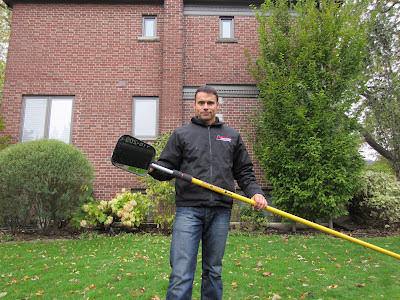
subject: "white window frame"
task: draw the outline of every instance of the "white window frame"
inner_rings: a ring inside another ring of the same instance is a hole
[[[156,38],[157,36],[157,16],[153,15],[144,15],[142,18],[142,37],[145,38]],[[153,21],[153,28],[152,33],[149,34],[148,32],[147,23],[149,21]]]
[[[66,143],[72,143],[73,114],[74,110],[74,96],[24,96],[23,99],[22,114],[20,132],[20,142],[30,141],[32,140],[54,138],[63,141]],[[25,128],[30,121],[26,119],[32,117],[31,112],[27,111],[30,104],[36,101],[42,101],[43,109],[40,111],[42,115],[42,120],[38,119],[36,126],[41,132],[33,138],[29,138],[26,130],[30,128]],[[55,107],[56,101],[61,101],[71,101],[70,107],[67,107],[67,113],[69,109],[69,115],[65,115],[63,119],[56,115]],[[65,123],[67,127],[67,132],[68,136],[65,138],[60,138],[53,136],[52,130],[60,121]]]
[[[220,39],[233,39],[235,38],[234,27],[234,17],[226,16],[220,16],[219,22],[220,26],[220,33],[219,35]],[[229,26],[229,35],[226,35],[225,32],[225,26]]]
[[[159,97],[133,97],[132,118],[133,116],[132,128],[132,132],[135,137],[143,139],[155,139],[158,135],[158,131],[159,123],[158,125],[159,113]]]

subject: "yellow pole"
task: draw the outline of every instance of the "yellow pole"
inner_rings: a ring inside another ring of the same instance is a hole
[[[302,223],[306,225],[327,233],[334,235],[338,237],[355,243],[390,256],[400,259],[400,255],[396,253],[387,250],[366,242],[360,240],[339,232],[326,227],[296,216],[291,214],[269,206],[264,209],[271,212],[293,220],[297,222]],[[219,193],[229,196],[233,198],[247,203],[254,206],[255,202],[249,198],[240,195],[205,182],[198,179],[192,177],[191,182],[195,184]]]

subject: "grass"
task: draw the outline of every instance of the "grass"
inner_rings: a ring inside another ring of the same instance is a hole
[[[234,232],[229,238],[224,261],[223,277],[224,281],[224,299],[300,299],[310,297],[317,299],[350,299],[365,298],[400,299],[400,263],[397,259],[340,239],[321,234],[308,236],[298,235],[291,236],[279,235],[247,235]],[[129,299],[155,299],[164,298],[168,287],[170,237],[160,236],[126,234],[113,237],[99,236],[91,239],[5,243],[0,244],[0,298],[9,299],[108,299],[114,298]],[[400,247],[400,237],[362,239],[375,245],[396,252]],[[200,256],[194,284],[193,297],[199,299],[201,280],[201,258]]]

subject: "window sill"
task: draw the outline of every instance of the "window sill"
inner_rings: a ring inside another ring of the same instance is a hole
[[[214,41],[217,43],[238,43],[238,39],[234,38],[218,38]]]
[[[134,136],[138,139],[144,142],[154,142],[157,138],[159,136],[154,137],[142,136],[143,137],[139,136]]]
[[[138,37],[138,41],[149,42],[159,42],[161,40],[160,37]]]

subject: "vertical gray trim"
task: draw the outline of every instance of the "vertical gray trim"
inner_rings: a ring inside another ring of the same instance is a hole
[[[50,138],[49,137],[49,131],[51,114],[52,104],[52,98],[50,97],[48,97],[47,100],[46,110],[45,119],[44,137],[46,139]]]
[[[72,97],[71,115],[71,119],[70,124],[71,124],[70,129],[70,139],[69,143],[72,144],[73,131],[74,121],[74,115],[75,101],[75,97]]]
[[[18,142],[22,142],[23,131],[25,118],[26,102],[25,97],[23,97],[22,100],[21,117],[20,125],[19,129]]]

